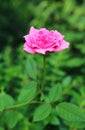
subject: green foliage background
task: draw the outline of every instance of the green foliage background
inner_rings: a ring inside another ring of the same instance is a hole
[[[47,56],[47,73],[48,77],[46,79],[46,86],[45,90],[48,91],[53,86],[58,83],[62,83],[63,93],[62,97],[59,102],[64,101],[71,102],[79,106],[85,113],[85,0],[30,0],[32,1],[24,0],[0,0],[0,93],[1,91],[0,103],[1,105],[1,98],[6,94],[7,98],[5,98],[5,104],[12,105],[13,101],[16,102],[18,96],[23,87],[25,87],[27,83],[31,80],[26,72],[27,71],[26,64],[27,59],[30,54],[26,54],[23,50],[23,42],[24,44],[23,36],[28,33],[30,26],[35,26],[36,28],[40,28],[45,27],[50,30],[50,29],[54,29],[59,31],[65,35],[65,39],[70,42],[70,48],[62,52],[54,53]],[[51,120],[47,118],[42,122],[32,122],[32,118],[34,109],[37,105],[33,103],[31,106],[27,105],[24,107],[19,108],[15,110],[11,110],[7,111],[3,114],[0,113],[0,130],[49,130],[53,129],[62,130],[67,130],[72,128],[72,130],[75,128],[81,130],[85,128],[85,124],[77,124],[73,128],[71,123],[64,121],[60,119],[54,118]],[[38,65],[38,71],[41,72],[40,78],[42,75],[42,55],[30,55],[37,61]]]

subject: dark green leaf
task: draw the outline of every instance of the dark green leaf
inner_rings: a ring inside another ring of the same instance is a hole
[[[51,105],[49,104],[44,104],[42,105],[41,105],[36,109],[34,114],[33,121],[39,121],[45,119],[47,116],[48,118],[48,116],[51,112]]]
[[[24,118],[19,121],[16,125],[13,130],[31,130],[30,125],[31,127],[31,123],[27,120],[29,119],[24,116]]]
[[[31,78],[36,80],[36,76],[37,72],[36,67],[36,62],[30,57],[29,57],[26,64],[26,70],[29,76],[30,78],[31,76]]]
[[[11,111],[7,111],[6,110],[5,115],[4,119],[5,117],[5,122],[9,128],[13,128],[17,123],[17,122],[23,118],[23,117],[20,113],[16,111],[10,110]]]
[[[4,111],[3,110],[11,107],[14,103],[14,99],[9,95],[4,92],[1,92],[0,95],[0,111]]]
[[[56,108],[57,112],[58,115],[62,118],[68,121],[74,122],[78,121],[76,122],[80,122],[85,121],[85,116],[83,112],[82,112],[80,108],[75,105],[71,103],[64,103],[66,102],[58,104]]]
[[[62,92],[62,88],[60,84],[59,84],[55,86],[50,89],[48,99],[49,97],[50,102],[54,102],[58,100],[61,96]]]
[[[18,102],[30,102],[35,96],[37,87],[36,89],[36,82],[33,81],[29,83],[28,86],[27,86],[23,89],[22,89],[18,98]]]

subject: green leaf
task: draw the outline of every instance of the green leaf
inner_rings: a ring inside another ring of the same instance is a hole
[[[77,123],[72,123],[73,128],[85,128],[85,122],[75,122]]]
[[[84,62],[84,60],[82,60],[79,58],[71,58],[73,59],[69,59],[66,64],[67,64],[67,66],[72,68],[73,67],[80,67]]]
[[[62,90],[62,86],[61,88],[60,84],[59,84],[55,86],[50,89],[48,97],[50,101],[50,102],[54,102],[58,100],[59,100],[60,96],[61,98]]]
[[[51,112],[51,105],[49,104],[43,104],[41,105],[36,109],[34,114],[33,121],[39,121],[45,119],[47,116],[48,118],[48,116]]]
[[[4,130],[4,128],[2,127],[0,127],[0,130]]]
[[[0,111],[4,111],[2,110],[7,109],[11,107],[11,105],[12,107],[15,102],[13,98],[9,95],[7,94],[3,91],[0,93]]]
[[[36,82],[33,81],[29,83],[26,87],[22,89],[18,98],[18,102],[30,102],[35,96],[37,88],[36,87]]]
[[[15,126],[19,120],[21,120],[23,117],[23,115],[16,111],[10,110],[11,111],[6,111],[4,116],[5,122],[9,128],[11,128],[15,127]]]
[[[59,125],[60,124],[59,119],[55,116],[53,116],[50,121],[51,124],[54,125]]]
[[[58,104],[56,108],[57,112],[58,115],[63,119],[68,120],[66,121],[76,122],[80,122],[85,121],[85,116],[83,112],[82,112],[80,108],[75,105],[71,103],[64,103],[66,102]]]
[[[30,124],[32,124],[28,121],[28,117],[27,119],[25,115],[24,118],[19,121],[16,125],[13,130],[32,130],[30,128]]]
[[[62,82],[63,86],[69,86],[67,85],[71,84],[72,78],[69,76],[68,76],[64,78]]]
[[[26,64],[26,70],[30,78],[34,79],[35,80],[36,80],[36,76],[37,72],[36,67],[36,62],[30,57],[29,57]]]

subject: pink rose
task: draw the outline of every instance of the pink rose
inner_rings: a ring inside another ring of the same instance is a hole
[[[46,54],[48,52],[52,52],[61,51],[69,47],[69,43],[64,40],[64,36],[62,34],[55,30],[52,30],[50,31],[44,28],[38,29],[40,30],[33,28],[35,27],[31,27],[29,33],[29,35],[28,33],[25,37],[24,35],[25,41],[24,46],[24,50],[29,53],[34,54],[38,53],[42,54]]]

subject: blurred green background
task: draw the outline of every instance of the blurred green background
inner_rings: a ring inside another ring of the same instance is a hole
[[[29,31],[30,26],[33,26],[37,28],[40,28],[44,27],[50,30],[52,30],[51,29],[60,31],[61,33],[65,35],[65,40],[69,41],[70,43],[70,47],[69,49],[62,51],[64,52],[53,53],[47,57],[47,65],[48,69],[47,71],[47,75],[50,75],[46,78],[47,82],[47,90],[52,86],[59,82],[62,84],[63,90],[63,96],[61,100],[62,101],[66,101],[71,102],[77,105],[82,108],[83,111],[85,111],[85,0],[0,0],[0,91],[4,90],[6,93],[16,100],[17,96],[20,92],[24,85],[30,81],[30,79],[27,74],[26,71],[25,65],[29,54],[26,54],[23,50],[23,45],[24,41],[23,36],[26,35]],[[0,130],[36,130],[52,130],[50,129],[56,130],[54,129],[61,130],[70,130],[70,125],[65,122],[61,121],[61,119],[58,121],[50,122],[46,120],[44,122],[34,123],[31,122],[31,116],[30,111],[32,114],[32,109],[27,106],[24,108],[20,109],[18,114],[23,114],[23,119],[19,118],[11,128],[8,122],[3,123],[2,115],[0,115]],[[41,70],[43,66],[40,66],[42,62],[42,57],[38,55],[32,55],[32,59],[33,57],[37,62],[40,67]],[[81,128],[77,128],[80,130],[83,130],[85,127],[84,123],[83,126],[81,124]]]

